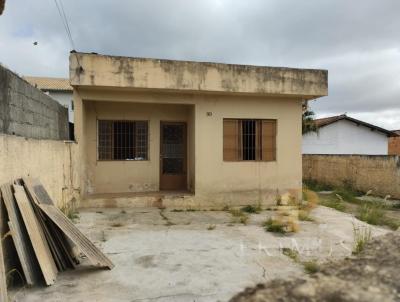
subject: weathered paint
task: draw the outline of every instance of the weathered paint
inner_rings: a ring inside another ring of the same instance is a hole
[[[77,163],[76,159],[77,151],[77,145],[72,142],[67,142],[52,140],[41,140],[21,137],[10,135],[0,135],[0,184],[11,182],[18,178],[29,176],[39,178],[54,201],[59,207],[69,202],[74,198],[79,200],[79,180],[77,172]]]
[[[197,205],[246,204],[259,202],[268,203],[274,202],[277,194],[288,191],[298,195],[301,190],[301,123],[302,101],[310,95],[326,95],[326,72],[217,64],[124,58],[81,54],[71,54],[71,81],[74,91],[76,140],[78,140],[82,196],[101,193],[157,191],[159,187],[159,165],[160,121],[186,121],[188,125],[188,187],[195,195],[182,199],[182,203]],[[223,118],[274,119],[278,120],[277,157],[276,162],[224,162],[222,154]],[[96,119],[140,119],[149,120],[149,161],[100,162],[96,160],[97,156]],[[75,61],[77,55],[82,68],[78,68]]]
[[[400,158],[397,156],[382,156],[360,155],[303,155],[303,175],[304,179],[314,180],[323,183],[339,186],[343,185],[344,183],[352,185],[356,189],[365,192],[373,189],[373,194],[385,197],[388,193],[393,198],[400,198]]]
[[[328,95],[327,70],[302,69],[225,64],[214,63],[179,61],[110,56],[79,53],[72,53],[70,57],[70,80],[72,86],[128,88],[129,89],[148,89],[159,90],[204,92],[219,93],[234,93],[288,96],[301,96],[303,100]]]

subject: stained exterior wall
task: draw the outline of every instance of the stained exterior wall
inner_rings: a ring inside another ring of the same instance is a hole
[[[296,96],[306,99],[327,95],[328,90],[327,71],[323,70],[287,68],[210,63],[122,57],[79,53],[70,53],[70,80],[72,86],[93,87],[126,88],[164,90],[186,92],[194,91],[199,92],[255,94],[263,95]]]
[[[389,155],[400,155],[400,136],[396,137],[390,137],[389,140],[389,152],[388,150]],[[400,132],[400,131],[396,131],[399,132]]]
[[[342,155],[303,155],[303,178],[337,186],[343,185],[344,182],[351,184],[355,188],[361,191],[366,192],[373,189],[373,194],[384,196],[388,194],[395,198],[400,198],[400,158],[397,156],[382,156]]]
[[[85,146],[85,157],[81,165],[84,177],[82,186],[84,194],[121,192],[158,191],[159,169],[159,120],[188,121],[188,146],[189,188],[194,189],[196,201],[201,203],[228,204],[244,204],[260,202],[269,203],[274,202],[278,192],[292,191],[296,194],[301,190],[301,100],[239,96],[193,95],[185,94],[81,90],[75,99],[77,116],[84,111],[83,126],[76,129],[83,129],[77,137],[79,146]],[[277,162],[223,162],[222,130],[223,118],[278,119],[277,154]],[[141,162],[98,162],[96,150],[96,118],[131,119],[150,119],[150,160]],[[96,100],[82,102],[82,98]]]
[[[222,204],[248,204],[258,202],[273,203],[278,193],[290,191],[300,197],[302,176],[301,153],[301,125],[302,101],[327,95],[327,70],[317,70],[235,65],[106,56],[93,54],[72,53],[70,57],[70,80],[74,90],[75,118],[75,136],[78,141],[82,196],[93,193],[124,192],[158,189],[159,141],[159,120],[166,119],[188,120],[188,146],[189,188],[195,192],[193,199],[196,203]],[[151,158],[149,162],[109,163],[100,163],[96,161],[94,126],[99,115],[110,116],[121,119],[140,117],[147,117],[150,121],[150,146]],[[277,160],[273,162],[223,162],[223,118],[268,119],[277,119]]]
[[[76,143],[51,140],[41,140],[0,134],[0,184],[6,183],[25,176],[38,177],[48,191],[53,200],[60,206],[74,199],[79,200],[79,178],[77,174],[77,162],[75,159],[77,148]]]
[[[160,121],[174,121],[185,122],[191,127],[189,116],[191,108],[189,105],[175,105],[117,102],[103,102],[85,101],[86,113],[85,121],[86,125],[87,150],[86,154],[87,170],[87,193],[109,193],[159,191],[160,149]],[[149,122],[149,138],[148,153],[149,159],[144,161],[97,161],[97,121],[102,119],[111,120],[145,120]],[[188,186],[193,182],[191,178],[188,178]],[[188,156],[188,162],[193,159]]]
[[[302,150],[304,154],[352,154],[375,155],[388,155],[388,143],[389,139],[386,134],[378,131],[373,131],[369,128],[361,125],[357,125],[351,121],[341,120],[326,126],[321,127],[317,133],[314,132],[303,135]]]
[[[9,70],[0,65],[0,133],[17,135],[32,138],[45,139],[66,140],[69,138],[68,119],[68,110],[48,96]]]

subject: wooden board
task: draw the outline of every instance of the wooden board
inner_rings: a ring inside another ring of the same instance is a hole
[[[0,246],[0,301],[8,301],[7,287],[6,276],[4,261],[3,252],[3,248],[1,243]]]
[[[49,285],[53,284],[55,281],[57,273],[57,268],[51,253],[43,231],[35,214],[33,207],[26,194],[23,186],[17,185],[13,185],[14,191],[14,195],[19,209],[24,222],[34,250],[41,270],[46,284]]]
[[[3,238],[0,238],[0,301],[8,301],[7,287],[6,276],[5,265],[4,261],[3,248],[2,242]],[[2,195],[0,191],[0,205],[1,207],[2,199]],[[0,223],[3,223],[3,221],[0,221]],[[0,218],[1,220],[1,216]]]
[[[0,187],[0,190],[2,194],[4,203],[6,207],[8,215],[9,222],[8,223],[14,243],[21,265],[25,278],[27,284],[31,286],[38,282],[40,276],[38,264],[35,260],[34,252],[30,243],[29,237],[18,209],[11,189],[11,184],[5,184]]]
[[[37,205],[66,236],[84,253],[93,264],[101,267],[105,267],[112,269],[114,265],[85,235],[72,223],[70,219],[65,216],[59,209],[54,206],[54,203],[45,189],[37,179],[27,178],[23,178],[23,182],[34,201]]]
[[[84,253],[93,264],[102,267],[106,267],[110,269],[114,268],[114,264],[76,227],[59,209],[52,205],[46,204],[39,204],[40,209],[52,220],[71,241]]]

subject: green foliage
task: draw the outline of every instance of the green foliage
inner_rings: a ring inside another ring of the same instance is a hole
[[[282,248],[282,253],[286,256],[292,259],[293,261],[298,262],[299,262],[299,255],[298,251],[290,248]]]
[[[302,263],[307,274],[313,274],[319,271],[320,269],[320,268],[318,264],[315,260],[310,260],[312,261],[306,261]]]
[[[310,110],[307,109],[303,111],[302,118],[302,133],[304,134],[312,132],[317,132],[318,130],[318,128],[314,120],[315,116],[314,112]]]
[[[305,187],[311,190],[316,192],[325,191],[332,191],[334,187],[328,184],[325,184],[321,182],[318,182],[314,180],[304,180],[303,183]]]
[[[373,225],[382,225],[382,224],[385,214],[382,208],[377,205],[365,204],[359,208],[359,213],[355,216],[359,219]]]
[[[261,205],[259,204],[255,205],[248,205],[241,208],[241,211],[244,212],[252,214],[259,214],[262,210]]]
[[[279,222],[271,218],[266,221],[265,221],[263,225],[266,231],[270,232],[279,233],[283,234],[286,233],[285,226]]]
[[[365,246],[371,239],[371,229],[369,228],[356,227],[353,225],[354,244],[352,253],[354,254],[358,254],[364,250]]]
[[[337,210],[343,212],[346,210],[346,206],[344,202],[335,196],[330,195],[320,199],[320,204],[324,206],[332,208]]]

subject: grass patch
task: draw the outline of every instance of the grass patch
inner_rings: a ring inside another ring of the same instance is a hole
[[[262,210],[261,205],[259,204],[257,205],[248,205],[241,208],[241,211],[246,213],[253,214],[259,214]]]
[[[373,225],[383,225],[385,214],[383,209],[379,205],[365,204],[359,208],[359,212],[356,216],[358,219]]]
[[[371,229],[369,228],[362,227],[357,228],[353,225],[354,244],[352,253],[354,254],[358,254],[364,250],[365,246],[371,239]]]
[[[264,227],[266,231],[271,232],[284,234],[286,231],[285,226],[279,222],[271,218],[264,222],[263,227]]]
[[[299,255],[298,251],[290,248],[282,248],[282,253],[286,256],[292,259],[293,261],[298,262],[299,262]]]
[[[171,210],[171,212],[184,212],[184,210],[182,209],[175,209]]]
[[[232,222],[234,223],[238,223],[247,224],[247,222],[249,218],[248,214],[247,214],[239,209],[230,209],[230,211],[229,211],[232,216]]]
[[[330,195],[320,199],[320,204],[324,206],[332,208],[342,212],[345,212],[346,208],[346,206],[344,202],[336,196],[334,196]]]
[[[312,261],[308,261],[302,262],[304,268],[307,274],[313,274],[319,271],[320,269],[319,264],[314,260],[310,260]]]
[[[331,191],[334,189],[333,186],[312,180],[304,180],[303,183],[305,187],[313,191],[319,192],[320,191]]]

